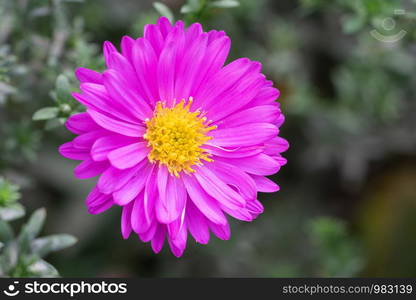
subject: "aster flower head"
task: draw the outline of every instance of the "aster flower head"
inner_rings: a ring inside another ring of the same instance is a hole
[[[280,188],[265,176],[275,174],[286,161],[280,154],[288,149],[288,143],[278,135],[284,118],[276,101],[280,93],[261,72],[261,64],[243,57],[225,65],[230,47],[230,40],[223,31],[204,32],[198,22],[185,29],[182,20],[172,25],[164,16],[157,23],[144,26],[144,36],[137,39],[123,36],[120,53],[110,42],[104,42],[104,54],[107,68],[102,74],[82,67],[75,71],[80,83],[80,93],[73,93],[73,97],[86,107],[86,112],[71,115],[66,124],[67,128],[78,136],[60,147],[60,153],[67,158],[83,161],[74,169],[75,176],[81,179],[99,176],[98,182],[85,200],[90,214],[101,213],[116,205],[122,207],[121,230],[123,238],[128,238],[132,231],[144,242],[150,242],[155,253],[159,252],[167,239],[174,256],[182,256],[189,232],[198,243],[207,244],[211,233],[224,240],[230,239],[230,231],[227,215],[243,221],[252,221],[264,210],[257,198],[257,192],[275,192]]]

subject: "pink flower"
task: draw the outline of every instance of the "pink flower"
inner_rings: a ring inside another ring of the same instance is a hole
[[[135,40],[127,36],[122,38],[121,53],[109,42],[104,42],[104,56],[108,68],[102,74],[82,67],[75,71],[80,83],[81,93],[73,93],[73,97],[86,107],[86,112],[72,115],[66,123],[67,128],[79,136],[59,148],[60,153],[67,158],[84,161],[75,168],[75,176],[82,179],[100,175],[98,182],[86,199],[90,214],[98,214],[115,205],[122,206],[121,229],[123,238],[127,239],[133,230],[145,242],[150,242],[155,253],[160,251],[166,238],[174,255],[180,257],[186,247],[188,231],[198,243],[207,244],[212,231],[219,239],[228,240],[231,234],[226,215],[245,221],[251,221],[263,212],[263,206],[257,199],[257,192],[276,192],[280,187],[264,176],[275,174],[286,161],[280,154],[288,149],[288,143],[278,135],[280,126],[285,120],[276,101],[280,93],[261,72],[261,64],[242,57],[224,66],[230,47],[230,39],[221,31],[203,32],[201,25],[196,23],[185,29],[182,20],[173,25],[163,16],[156,24],[145,25],[144,36]]]

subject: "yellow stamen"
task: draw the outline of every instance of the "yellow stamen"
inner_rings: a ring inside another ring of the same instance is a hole
[[[160,102],[157,103],[153,116],[150,120],[145,120],[148,129],[143,137],[148,142],[148,146],[151,150],[147,157],[151,163],[157,162],[166,166],[170,173],[178,177],[180,172],[190,173],[194,172],[193,165],[201,165],[203,160],[209,162],[213,160],[209,156],[210,154],[200,147],[213,137],[205,135],[209,132],[217,127],[206,124],[206,118],[202,116],[200,111],[191,112],[190,108],[193,99],[190,97],[188,102],[185,106],[185,100],[182,100],[171,108],[166,107],[164,103]]]

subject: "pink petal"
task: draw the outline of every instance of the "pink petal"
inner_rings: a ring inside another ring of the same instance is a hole
[[[119,189],[123,186],[136,174],[138,169],[141,168],[141,165],[138,165],[130,169],[122,170],[112,167],[110,167],[104,171],[100,178],[99,178],[97,186],[102,193],[109,194]]]
[[[163,166],[159,168],[158,177],[158,186],[159,196],[156,202],[156,215],[159,221],[166,224],[170,223],[177,219],[183,210],[185,204],[186,198],[186,192],[185,188],[181,179],[167,173],[167,168]]]
[[[251,146],[261,144],[273,137],[277,136],[278,132],[277,127],[269,123],[252,123],[236,127],[214,130],[209,134],[214,138],[206,144],[211,145],[226,147]]]
[[[80,88],[83,94],[77,93],[72,93],[72,96],[79,102],[88,108],[92,109],[103,114],[108,115],[127,122],[137,124],[142,123],[139,119],[132,114],[131,110],[125,108],[118,98],[115,99],[111,98],[104,85],[100,84],[86,83],[81,83]]]
[[[169,244],[172,252],[176,257],[181,257],[186,247],[187,237],[187,228],[186,223],[184,223],[180,230],[175,239],[168,239]]]
[[[197,39],[203,32],[202,25],[199,23],[194,23],[190,25],[186,31],[186,40],[187,44],[190,43],[191,43]]]
[[[210,236],[208,222],[207,220],[191,201],[189,201],[187,207],[186,218],[187,216],[187,224],[190,232],[194,238],[196,242],[202,244],[206,244],[209,242]]]
[[[230,227],[228,223],[224,225],[220,225],[210,222],[209,225],[210,228],[213,233],[219,238],[223,240],[227,240],[229,239],[231,234],[230,229]]]
[[[265,143],[265,154],[274,155],[279,153],[284,152],[289,148],[289,143],[284,139],[280,137],[274,137],[274,138],[270,140]]]
[[[142,137],[146,130],[145,126],[130,123],[113,118],[110,117],[98,112],[88,108],[87,112],[95,122],[107,130],[115,132],[126,136],[137,137]]]
[[[234,61],[224,67],[218,72],[203,86],[201,88],[195,95],[195,100],[192,106],[194,108],[202,107],[203,109],[207,109],[211,107],[211,104],[216,103],[215,101],[219,95],[233,86],[238,83],[244,74],[250,69],[251,63],[247,58],[242,58]]]
[[[108,68],[110,68],[112,67],[110,57],[111,53],[116,52],[116,53],[118,52],[116,48],[111,42],[107,41],[105,41],[103,45],[103,49],[105,61]]]
[[[257,193],[255,181],[246,173],[236,166],[219,161],[215,161],[208,167],[212,169],[220,180],[227,184],[231,185],[237,189],[242,196],[246,199],[254,199],[257,197]]]
[[[133,230],[137,233],[144,233],[149,230],[149,229],[153,222],[147,222],[147,221],[144,210],[144,193],[142,193],[132,202],[133,204],[133,208],[131,222]]]
[[[258,92],[257,94],[252,101],[249,102],[250,107],[251,106],[264,105],[268,105],[276,103],[276,99],[278,99],[280,94],[279,90],[271,86],[263,86]]]
[[[104,84],[111,98],[115,99],[119,99],[119,103],[125,106],[125,108],[130,110],[138,119],[143,120],[152,117],[152,112],[148,104],[141,96],[137,88],[137,78],[134,73],[130,65],[129,73],[134,74],[134,78],[124,76],[112,69],[106,70],[103,75],[104,80]],[[114,56],[121,59],[123,57],[120,55],[115,55]],[[133,80],[130,83],[129,80]],[[136,86],[136,89],[132,88]]]
[[[75,74],[77,78],[80,82],[84,82],[99,83],[97,84],[102,83],[102,75],[96,71],[81,67],[76,69]]]
[[[128,36],[124,36],[122,37],[121,46],[121,52],[124,57],[130,62],[132,62],[132,51],[135,40]]]
[[[224,31],[210,30],[208,33],[209,39],[209,43],[212,43],[216,41],[214,40],[220,39],[220,38],[225,36],[225,32]]]
[[[158,89],[157,76],[157,58],[156,54],[148,40],[143,38],[139,38],[135,43],[132,50],[132,58],[133,64],[135,68],[139,83],[149,104],[153,105],[160,100]]]
[[[139,238],[144,242],[148,242],[153,239],[156,233],[157,227],[158,227],[158,223],[156,222],[152,222],[151,225],[147,231],[138,234]]]
[[[204,145],[204,149],[205,149],[210,153],[213,155],[222,157],[237,158],[246,157],[256,155],[262,153],[264,150],[264,146],[259,145],[246,147],[228,148],[212,145]]]
[[[74,175],[79,179],[87,179],[99,175],[105,170],[109,167],[107,162],[96,162],[89,158],[85,160],[74,169]]]
[[[70,159],[77,160],[84,160],[88,159],[90,155],[89,154],[88,150],[84,149],[75,148],[73,144],[73,142],[67,142],[59,147],[59,153],[63,156]]]
[[[253,214],[257,217],[257,215],[262,213],[264,212],[264,208],[261,202],[256,199],[247,202],[247,209]]]
[[[156,55],[159,56],[160,53],[164,43],[164,38],[161,33],[157,25],[151,24],[149,24],[144,27],[144,37],[150,44],[154,50]]]
[[[194,176],[202,187],[208,194],[219,202],[223,205],[232,209],[236,209],[240,207],[244,207],[245,203],[244,198],[218,178],[215,174],[206,167],[202,166],[197,169]]]
[[[100,130],[96,130],[85,133],[80,135],[73,140],[73,146],[79,149],[84,149],[89,151],[97,139],[108,134],[108,131],[101,129]]]
[[[207,113],[207,118],[215,122],[237,111],[242,108],[251,101],[258,91],[264,84],[265,78],[263,74],[259,73],[260,64],[253,61],[248,72],[232,88],[221,94],[216,98],[212,100],[211,104]]]
[[[275,105],[265,105],[259,106],[249,108],[232,114],[225,118],[219,123],[221,127],[235,127],[249,123],[272,123],[276,118],[279,114],[279,108]]]
[[[204,58],[206,50],[207,42],[207,34],[202,34],[187,44],[188,50],[185,52],[180,65],[176,73],[175,88],[175,97],[178,99],[186,99],[190,97],[192,88],[195,84],[194,82],[197,81],[200,74],[201,65],[205,63]]]
[[[147,223],[148,223],[152,222],[154,215],[154,208],[157,197],[157,167],[153,166],[146,181],[146,183],[144,191],[144,197],[143,201],[145,218]]]
[[[166,37],[172,29],[172,26],[169,20],[165,17],[160,17],[158,20],[157,25],[163,37]]]
[[[284,166],[287,162],[287,159],[281,156],[282,155],[279,155],[272,157],[278,162],[280,166]]]
[[[122,206],[125,205],[134,199],[141,192],[144,187],[146,181],[152,166],[149,162],[144,162],[146,163],[140,164],[142,168],[139,168],[135,176],[134,176],[119,190],[113,193],[114,202],[117,204]]]
[[[98,206],[99,205],[105,202],[112,197],[109,195],[101,193],[97,187],[98,186],[94,186],[94,187],[89,194],[86,199],[86,203],[88,207]]]
[[[167,225],[168,233],[168,237],[173,240],[177,239],[178,236],[182,228],[185,224],[186,211],[186,207],[184,205],[184,207],[178,218],[172,222],[168,224]]]
[[[275,124],[278,128],[279,127],[285,122],[285,117],[281,112],[280,114],[276,121],[275,120]]]
[[[223,213],[216,200],[209,196],[194,177],[195,176],[183,176],[184,183],[190,198],[197,208],[204,214],[206,218],[217,224],[225,224],[227,221]]]
[[[176,54],[177,48],[174,41],[170,41],[163,49],[160,55],[158,65],[157,73],[159,88],[159,93],[161,100],[167,102],[169,107],[173,100],[174,96],[174,87],[175,65]]]
[[[139,143],[134,143],[117,149],[112,151],[108,154],[108,158],[112,165],[117,168],[121,169],[125,169],[130,168],[136,165],[144,159],[148,154],[150,150],[149,149],[146,142],[137,142]]]
[[[85,111],[84,113],[80,113],[74,114],[73,115],[69,117],[65,124],[66,128],[75,134],[79,134],[87,132],[93,130],[100,129],[101,127],[97,125],[89,115]]]
[[[121,226],[121,230],[123,238],[123,239],[127,239],[129,236],[132,230],[131,225],[131,219],[132,203],[129,203],[129,204],[123,207],[122,209]]]
[[[111,197],[111,195],[107,195],[100,192],[97,187],[94,187],[87,197],[86,202],[88,208],[88,212],[91,214],[98,214],[105,211],[114,205]]]
[[[217,38],[211,42],[208,39],[208,44],[203,62],[200,66],[199,73],[198,71],[199,76],[194,79],[194,83],[190,95],[198,95],[200,88],[201,90],[205,87],[203,84],[209,80],[213,75],[219,71],[224,64],[228,55],[230,48],[231,42],[229,38],[225,36],[221,37],[222,38]],[[193,107],[197,107],[198,104]]]
[[[98,138],[94,143],[91,149],[91,154],[92,158],[96,161],[100,161],[107,160],[108,153],[113,150],[133,143],[137,141],[137,138],[129,137],[116,134],[112,134],[114,135],[109,135]]]
[[[92,214],[99,214],[105,211],[106,211],[113,206],[113,201],[110,199],[105,202],[97,206],[91,207],[88,210],[89,213]]]
[[[261,192],[265,192],[270,193],[275,192],[280,190],[280,187],[275,183],[269,179],[265,177],[251,174],[251,176],[255,182],[256,184],[257,190]]]
[[[234,218],[238,220],[249,222],[251,222],[254,218],[248,209],[244,208],[230,209],[226,207],[222,206],[220,207],[228,214]]]
[[[242,158],[222,158],[218,157],[217,159],[233,165],[237,166],[244,171],[251,174],[260,175],[270,175],[274,174],[278,172],[280,168],[280,164],[276,160],[265,154],[260,154],[254,156]]]
[[[129,60],[121,54],[117,52],[112,52],[109,57],[109,59],[111,62],[112,66],[110,69],[105,71],[104,76],[104,84],[109,93],[116,99],[114,96],[118,96],[110,90],[113,86],[107,84],[110,83],[105,81],[109,79],[118,81],[123,84],[125,89],[129,88],[133,92],[140,92],[140,90],[136,84],[137,80],[136,73],[133,66]],[[110,76],[105,74],[106,73],[110,73]],[[131,99],[124,99],[128,101]]]
[[[157,227],[155,234],[151,242],[151,244],[152,248],[155,253],[159,253],[161,250],[163,246],[165,238],[166,230],[165,226],[159,224]]]

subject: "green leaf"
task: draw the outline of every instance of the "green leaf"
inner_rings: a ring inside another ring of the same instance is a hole
[[[56,107],[45,107],[35,112],[32,118],[32,119],[36,121],[41,120],[46,120],[54,118],[58,115],[59,109]]]
[[[36,239],[31,243],[32,251],[40,257],[44,257],[51,252],[59,251],[59,250],[67,248],[75,244],[77,240],[74,236],[67,234],[58,234]]]
[[[8,223],[1,219],[0,220],[0,241],[4,243],[9,241],[13,239],[14,235],[13,231],[11,227]]]
[[[182,14],[193,13],[198,12],[202,6],[199,0],[188,0],[186,4],[181,7],[180,11]]]
[[[68,79],[65,75],[61,74],[57,77],[56,82],[56,95],[58,102],[62,103],[71,102],[72,102],[71,90],[72,90],[70,83]]]
[[[154,1],[153,6],[158,13],[162,16],[164,16],[168,18],[170,22],[174,23],[174,16],[171,10],[164,4],[160,2],[155,2]]]
[[[210,8],[211,7],[220,8],[229,8],[236,7],[240,5],[239,1],[235,0],[218,0],[220,1],[216,1],[209,3]]]
[[[18,203],[16,203],[5,207],[1,207],[0,210],[0,219],[7,221],[9,221],[17,219],[24,216],[25,215],[25,211],[24,207],[20,204]]]
[[[191,6],[190,6],[186,4],[182,6],[180,10],[180,13],[185,14],[189,13],[194,12],[194,11]]]
[[[43,260],[38,260],[32,264],[28,267],[28,271],[32,274],[33,274],[33,277],[58,277],[59,275],[58,271],[56,270],[54,266]]]
[[[24,225],[22,230],[19,236],[18,240],[21,251],[22,252],[27,252],[29,249],[30,244],[33,239],[39,234],[43,226],[46,216],[46,210],[43,208],[36,210],[31,216],[28,222]]]
[[[35,238],[40,232],[43,226],[46,216],[46,209],[44,208],[40,208],[35,211],[31,216],[29,220],[23,229],[27,233],[31,240]]]
[[[59,106],[60,111],[61,111],[66,114],[67,114],[71,113],[72,109],[70,105],[68,104],[63,104]]]
[[[18,261],[18,255],[19,257],[18,248],[15,242],[11,242],[13,243],[10,243],[2,249],[2,254],[0,257],[0,263],[1,273],[7,274],[7,273],[15,267]]]
[[[182,6],[180,10],[180,13],[185,14],[193,12],[191,7],[188,5],[186,4]]]
[[[0,207],[6,207],[15,203],[20,197],[19,188],[20,190],[19,186],[14,184],[2,177],[0,177]]]

